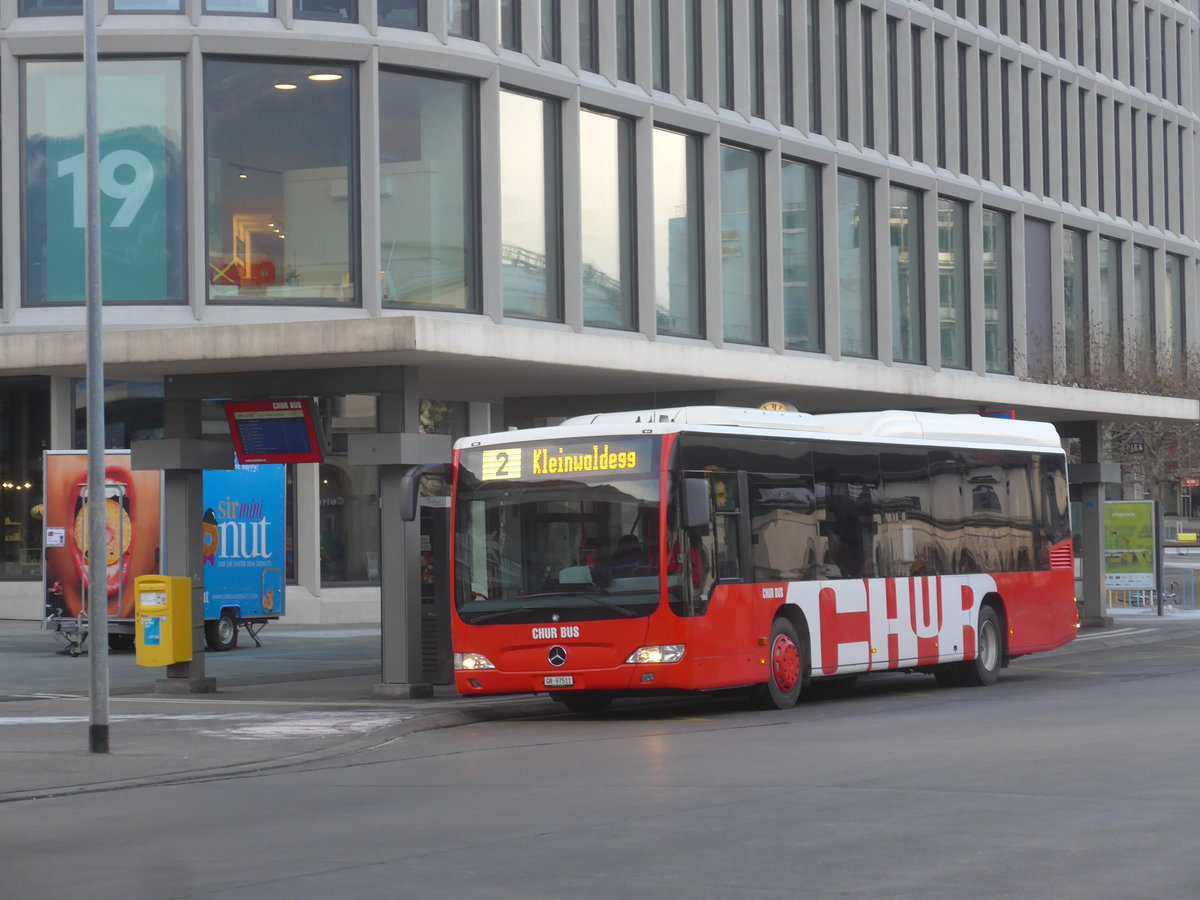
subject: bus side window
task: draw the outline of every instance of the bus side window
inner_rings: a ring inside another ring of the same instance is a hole
[[[880,525],[879,505],[876,499],[880,481],[878,452],[871,448],[832,444],[813,454],[813,464],[819,511],[820,532],[825,544],[822,576],[828,578],[875,577],[875,538]]]
[[[714,543],[715,577],[722,581],[742,579],[740,530],[741,526],[741,504],[737,476],[731,473],[715,475],[711,479],[714,516]]]

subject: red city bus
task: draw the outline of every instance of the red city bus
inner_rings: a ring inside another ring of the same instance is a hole
[[[456,444],[453,457],[451,626],[456,688],[464,695],[544,691],[576,711],[603,710],[614,698],[659,692],[745,689],[766,708],[790,708],[809,681],[885,671],[930,672],[943,685],[988,685],[1013,658],[1059,647],[1073,639],[1077,623],[1065,457],[1052,425],[981,417],[893,411],[816,416],[775,410],[689,407],[579,417],[556,426],[465,438]]]

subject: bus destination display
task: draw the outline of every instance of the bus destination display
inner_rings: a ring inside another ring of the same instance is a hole
[[[253,402],[229,402],[224,405],[238,460],[241,464],[320,462],[322,457],[310,406],[306,399]]]
[[[529,445],[482,450],[478,459],[479,474],[482,480],[528,479],[625,475],[651,471],[653,464],[652,445],[644,439],[632,438],[617,438],[604,441],[572,442],[560,442],[549,445]]]

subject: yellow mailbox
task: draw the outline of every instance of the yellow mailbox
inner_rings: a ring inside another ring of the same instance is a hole
[[[140,666],[161,667],[192,660],[192,603],[190,578],[176,576],[145,575],[135,578],[136,662]]]

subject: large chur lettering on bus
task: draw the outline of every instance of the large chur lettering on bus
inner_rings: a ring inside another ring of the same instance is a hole
[[[989,575],[959,575],[789,584],[786,600],[803,610],[813,639],[810,650],[813,674],[833,675],[931,665],[974,658],[978,599],[996,591],[996,581]]]

